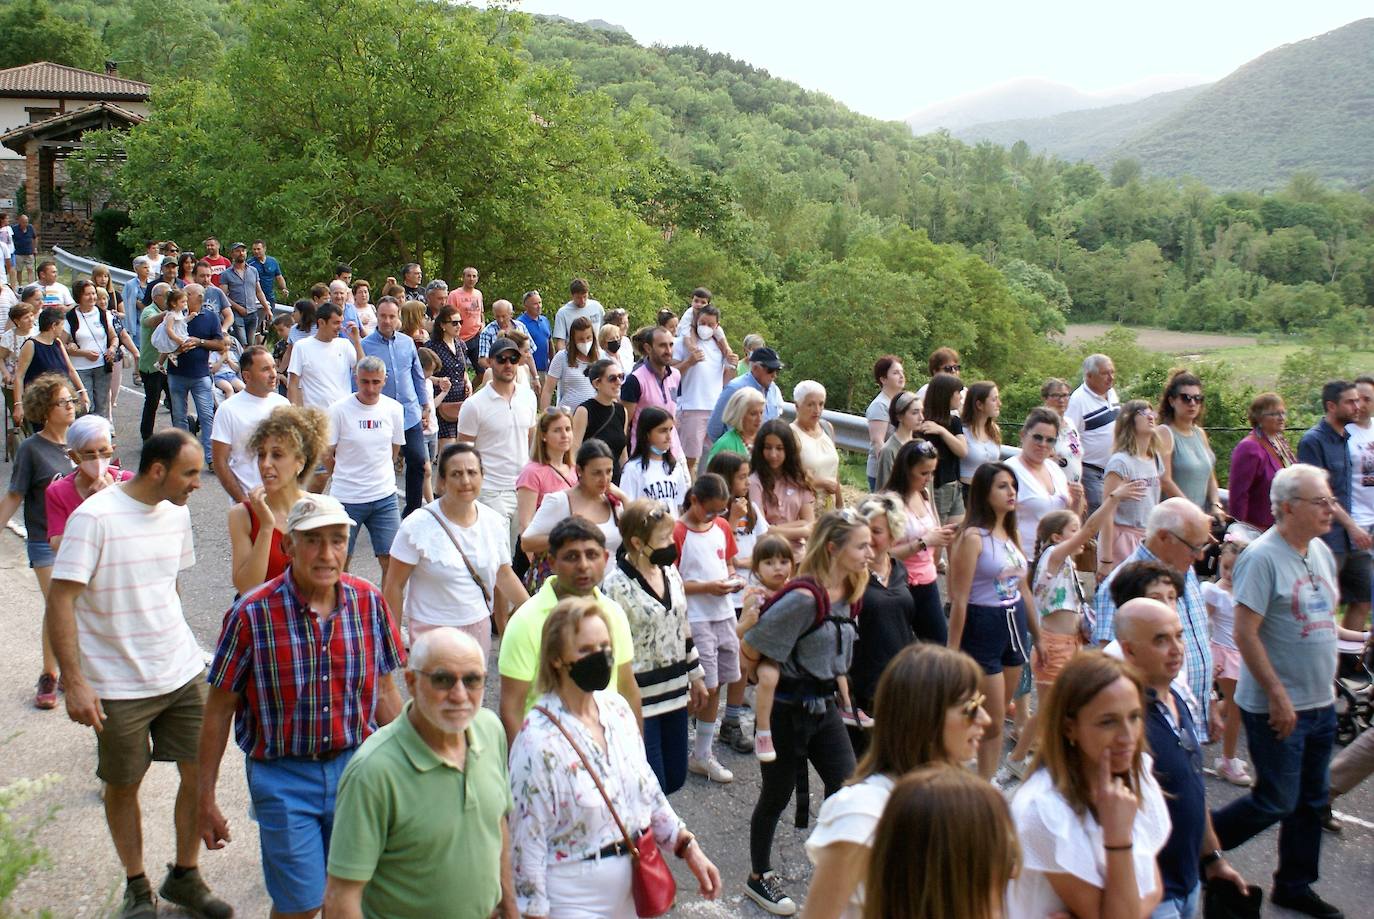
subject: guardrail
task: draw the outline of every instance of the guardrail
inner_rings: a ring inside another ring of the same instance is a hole
[[[845,451],[867,454],[870,444],[867,420],[860,416],[826,409],[821,418],[833,426],[836,446]],[[1000,458],[1004,460],[1019,454],[1021,448],[1003,443]],[[791,421],[795,420],[795,404],[784,401],[782,416],[785,420]]]
[[[104,265],[109,271],[112,283],[121,286],[136,276],[132,271],[117,268],[100,261],[81,257],[67,251],[60,247],[54,247],[52,251],[54,259],[59,265],[77,274],[82,274],[89,276],[97,265]]]

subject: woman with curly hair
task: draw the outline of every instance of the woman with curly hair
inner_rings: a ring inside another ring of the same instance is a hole
[[[228,524],[231,543],[231,574],[236,591],[241,595],[284,572],[289,562],[280,545],[290,508],[303,494],[302,483],[315,470],[318,458],[324,449],[328,426],[327,416],[318,409],[294,406],[280,406],[256,427],[249,441],[249,449],[256,457],[262,484],[250,491],[244,501],[231,507],[228,513]]]

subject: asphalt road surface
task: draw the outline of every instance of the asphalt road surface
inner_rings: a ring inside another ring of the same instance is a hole
[[[701,901],[691,877],[679,872],[679,904],[673,914],[685,916],[763,916],[762,912],[741,893],[749,869],[748,822],[759,788],[759,770],[752,755],[740,755],[718,745],[719,758],[737,777],[732,785],[712,785],[703,778],[689,775],[687,786],[673,796],[672,804],[697,835],[709,857],[720,867],[725,884],[724,897],[714,905]],[[195,532],[197,564],[181,582],[187,617],[203,648],[213,649],[222,617],[234,596],[229,569],[230,549],[225,522],[228,500],[214,476],[207,473],[190,503]],[[1337,810],[1346,816],[1344,833],[1323,838],[1321,895],[1345,910],[1346,917],[1374,917],[1374,817],[1374,782],[1368,782],[1338,802]],[[774,865],[790,894],[800,903],[805,894],[811,871],[803,847],[807,832],[793,827],[790,806],[776,835]],[[143,396],[126,373],[116,412],[118,451],[125,468],[136,468],[139,445],[138,420]],[[1277,828],[1271,829],[1228,856],[1247,879],[1264,887],[1267,894],[1276,857]],[[353,573],[375,580],[380,571],[363,533],[354,558]],[[1209,801],[1216,806],[1244,792],[1218,779],[1208,779]],[[811,809],[813,816],[820,806],[820,783],[813,773]],[[1297,915],[1266,905],[1265,916]],[[159,428],[171,424],[165,409],[159,413]]]

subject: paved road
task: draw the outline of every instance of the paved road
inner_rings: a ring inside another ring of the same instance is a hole
[[[764,916],[741,892],[748,870],[748,819],[758,792],[758,771],[754,758],[722,750],[719,757],[737,776],[734,785],[714,786],[693,775],[684,789],[673,796],[672,804],[699,836],[707,852],[721,868],[727,891],[721,903],[707,904],[696,896],[690,877],[680,876],[681,904],[674,914],[688,916]],[[229,572],[230,549],[224,520],[228,500],[213,476],[206,476],[203,486],[189,502],[195,524],[197,565],[182,584],[188,618],[203,647],[213,648],[221,619],[233,595]],[[1319,889],[1330,900],[1344,908],[1348,917],[1374,915],[1366,905],[1374,902],[1374,783],[1368,783],[1341,801],[1338,809],[1352,816],[1342,837],[1325,836],[1322,862],[1324,877]],[[807,833],[792,826],[790,807],[776,836],[774,866],[797,901],[802,900],[811,871],[802,847]],[[138,447],[138,417],[143,399],[136,389],[127,389],[120,395],[116,415],[119,454],[126,468],[136,468]],[[1251,880],[1267,888],[1275,860],[1276,830],[1271,830],[1232,854],[1233,863]],[[380,573],[363,534],[355,558],[354,573],[374,579]],[[1226,802],[1241,792],[1217,779],[1209,779],[1208,792],[1213,803]],[[819,808],[820,782],[813,774],[812,814]],[[241,827],[248,819],[246,813],[229,814]],[[73,890],[84,883],[79,869],[72,877]],[[1286,911],[1267,908],[1265,915],[1294,915]],[[159,415],[159,426],[169,424],[165,411]],[[27,685],[27,671],[19,677]]]

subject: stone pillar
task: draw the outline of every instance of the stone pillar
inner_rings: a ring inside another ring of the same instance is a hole
[[[41,232],[41,201],[39,194],[41,183],[40,155],[41,149],[36,140],[30,140],[27,146],[26,155],[25,183],[26,187],[26,202],[25,207],[30,217],[30,222],[35,228],[35,232]]]

